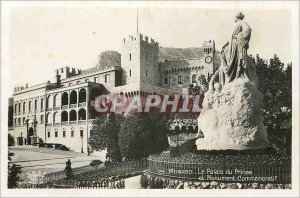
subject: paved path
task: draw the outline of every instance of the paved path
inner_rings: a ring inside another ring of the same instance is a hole
[[[103,161],[105,160],[105,153],[101,153],[93,154],[87,157],[87,154],[70,151],[64,151],[52,149],[35,147],[31,146],[25,146],[23,147],[9,147],[9,151],[15,154],[12,158],[12,162],[22,166],[22,175],[19,176],[25,181],[28,181],[28,172],[30,175],[33,171],[37,172],[39,171],[47,173],[59,171],[64,170],[66,161],[70,159],[72,164],[72,168],[74,168],[89,165],[92,160],[99,159]]]

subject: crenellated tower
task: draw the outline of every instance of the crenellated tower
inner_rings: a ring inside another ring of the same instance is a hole
[[[159,78],[159,43],[153,39],[148,37],[141,34],[137,34],[136,36],[129,36],[123,39],[122,45],[121,60],[121,67],[123,68],[122,81],[123,85],[140,83],[158,86],[160,81]]]

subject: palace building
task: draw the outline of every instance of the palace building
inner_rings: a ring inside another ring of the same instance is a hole
[[[68,66],[56,69],[54,75],[54,79],[44,83],[32,86],[24,86],[16,87],[13,94],[13,125],[10,131],[14,138],[17,145],[30,144],[38,143],[39,139],[46,143],[59,143],[65,145],[75,151],[87,151],[89,135],[92,129],[92,122],[97,116],[94,109],[94,101],[96,97],[101,94],[122,94],[127,97],[131,97],[137,94],[177,94],[186,93],[188,85],[192,83],[196,83],[200,75],[204,75],[208,79],[218,68],[220,64],[217,60],[214,41],[205,41],[200,48],[200,53],[195,57],[181,58],[173,60],[168,60],[164,58],[172,53],[166,54],[167,48],[160,47],[158,42],[141,34],[122,39],[122,53],[114,51],[107,51],[100,54],[97,65],[85,70],[75,69]],[[164,54],[160,53],[164,49]]]

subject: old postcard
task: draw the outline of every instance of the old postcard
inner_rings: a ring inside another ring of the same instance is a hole
[[[210,2],[200,1],[163,1],[159,2],[145,1],[42,1],[1,1],[1,197],[129,197],[133,196],[194,197],[273,197],[282,196],[299,197],[299,1]]]

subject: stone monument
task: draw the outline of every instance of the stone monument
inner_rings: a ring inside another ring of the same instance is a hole
[[[261,110],[263,103],[263,98],[261,92],[257,89],[258,81],[255,65],[251,59],[247,54],[251,33],[251,27],[243,20],[244,16],[240,11],[235,17],[236,26],[232,34],[231,41],[226,43],[222,48],[221,55],[221,65],[212,77],[209,84],[209,89],[205,94],[202,111],[198,119],[198,139],[196,140],[197,150],[237,150],[260,149],[268,147],[268,143],[266,129],[263,123],[263,119]]]

